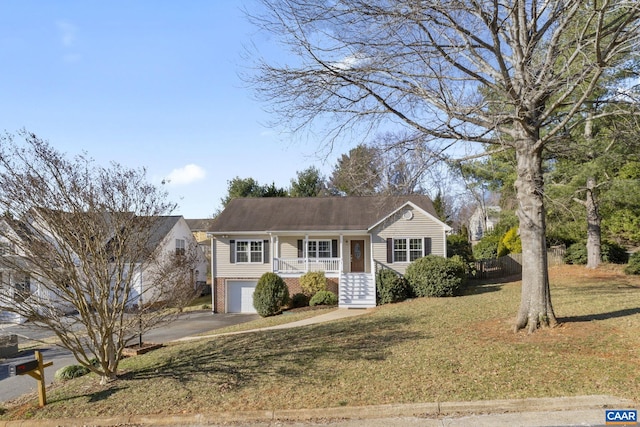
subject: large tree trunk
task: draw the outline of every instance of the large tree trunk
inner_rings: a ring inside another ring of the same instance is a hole
[[[595,195],[595,191],[596,183],[595,178],[591,177],[587,179],[586,192],[586,199],[584,204],[587,212],[587,242],[586,246],[587,252],[587,268],[595,269],[600,265],[601,259],[601,219],[598,211],[598,207]]]
[[[522,260],[522,291],[520,308],[516,319],[515,330],[527,328],[530,333],[543,326],[553,326],[557,323],[551,303],[547,263],[545,213],[543,201],[542,146],[535,144],[535,140],[527,140],[525,136],[516,148],[517,158],[517,179],[515,183],[517,191],[518,208],[517,213],[520,224],[520,235],[523,249]]]

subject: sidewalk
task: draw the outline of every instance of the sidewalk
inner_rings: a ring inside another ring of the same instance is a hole
[[[172,342],[195,341],[193,340],[209,339],[216,336],[235,335],[253,332],[292,328],[327,322],[357,316],[369,313],[371,309],[355,309],[339,308],[328,313],[327,313],[301,320],[274,326],[254,329],[241,331],[201,336],[193,336],[181,338]]]
[[[591,396],[484,401],[378,405],[374,406],[262,411],[228,412],[209,414],[143,416],[10,421],[0,423],[0,427],[35,426],[45,427],[62,426],[218,426],[231,425],[247,427],[291,426],[296,427],[326,426],[341,427],[399,427],[410,426],[433,427],[497,427],[590,426],[605,426],[605,409],[631,409],[636,407],[632,401],[606,396]]]

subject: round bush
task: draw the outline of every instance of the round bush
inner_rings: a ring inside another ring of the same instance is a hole
[[[640,275],[640,251],[636,252],[629,257],[629,262],[627,266],[625,267],[624,272],[629,275]]]
[[[80,365],[71,365],[63,367],[57,370],[54,375],[55,379],[60,380],[68,380],[86,375],[91,371],[87,368]]]
[[[309,306],[324,305],[338,305],[338,298],[336,294],[330,291],[318,291],[311,299],[309,302]]]
[[[453,296],[464,283],[466,279],[465,266],[459,261],[448,259],[433,255],[429,255],[418,259],[409,265],[406,271],[405,276],[414,294],[419,297],[431,296],[434,297]]]
[[[289,307],[292,308],[296,308],[305,307],[309,305],[309,302],[310,298],[306,295],[302,293],[296,293],[290,298],[290,302]]]
[[[263,317],[272,316],[281,312],[282,307],[287,305],[289,298],[289,290],[283,279],[275,273],[267,272],[260,277],[256,286],[253,297],[253,305],[259,315]]]
[[[324,272],[320,271],[316,272],[308,272],[302,276],[301,276],[299,280],[302,291],[305,295],[311,297],[317,293],[317,292],[326,290],[327,283],[326,278]]]
[[[377,299],[377,304],[385,304],[392,303],[404,300],[410,296],[410,290],[407,281],[403,277],[392,270],[388,269],[383,269],[378,271],[376,277]]]

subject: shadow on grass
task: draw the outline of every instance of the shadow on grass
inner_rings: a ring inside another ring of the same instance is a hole
[[[636,314],[640,314],[640,308],[633,308],[631,309],[626,309],[603,313],[587,315],[576,316],[562,317],[557,320],[561,323],[572,323],[587,322],[597,320],[604,320],[617,318],[635,315]]]
[[[581,293],[593,295],[594,294],[604,294],[608,295],[635,292],[640,291],[640,286],[621,282],[607,282],[603,284],[593,284],[578,286],[570,286],[571,292],[577,294]]]
[[[108,398],[119,391],[123,389],[122,387],[111,387],[106,389],[92,393],[91,393],[87,395],[89,398],[88,402],[92,403],[107,399]]]
[[[489,284],[481,283],[477,282],[477,283],[470,282],[462,289],[460,295],[463,296],[474,295],[500,291],[503,286],[499,284],[493,283]]]
[[[322,381],[334,378],[340,372],[334,367],[342,360],[355,360],[372,361],[385,360],[391,353],[391,348],[405,341],[429,338],[426,333],[407,330],[404,326],[411,321],[409,317],[399,316],[382,319],[366,317],[305,327],[260,332],[231,336],[217,337],[194,346],[189,350],[174,351],[159,363],[149,367],[124,374],[121,378],[128,380],[143,380],[155,378],[170,378],[185,384],[199,380],[224,392],[261,382],[282,381],[294,381],[302,378],[314,381]]]
[[[487,285],[502,284],[514,282],[522,280],[522,274],[515,274],[507,276],[491,278],[477,279],[473,278],[468,280],[468,286],[476,286]]]

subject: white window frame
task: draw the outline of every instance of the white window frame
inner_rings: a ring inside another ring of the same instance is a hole
[[[176,243],[175,249],[176,255],[185,255],[186,253],[186,243],[185,239],[175,239],[175,245]]]
[[[332,239],[312,239],[307,241],[307,254],[308,258],[312,258],[325,259],[332,257]],[[326,250],[320,252],[320,243],[326,244]],[[312,250],[311,245],[316,247]],[[322,257],[321,253],[327,255]]]
[[[260,264],[264,262],[264,245],[263,240],[257,239],[244,239],[242,240],[236,240],[235,245],[235,259],[236,263],[241,264]],[[238,256],[240,254],[246,255],[246,260],[240,260]],[[256,256],[259,255],[259,260],[253,257]],[[243,246],[246,245],[246,247],[241,249],[240,246]]]
[[[393,239],[393,263],[410,263],[414,261],[419,258],[423,257],[425,253],[425,249],[424,238],[420,237],[398,237]],[[396,243],[401,241],[405,242],[404,243],[404,248],[400,249],[396,249]],[[404,260],[399,260],[397,257],[397,252],[401,252],[404,253]],[[411,243],[415,243],[419,243],[420,248],[413,248]]]

